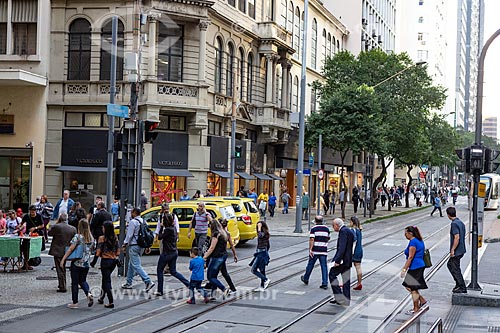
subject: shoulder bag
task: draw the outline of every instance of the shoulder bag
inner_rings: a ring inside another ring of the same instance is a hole
[[[423,258],[425,266],[425,268],[430,268],[432,265],[431,257],[429,249],[425,249]]]

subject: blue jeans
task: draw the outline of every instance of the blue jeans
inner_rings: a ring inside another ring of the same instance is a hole
[[[89,268],[78,267],[72,262],[70,267],[71,281],[72,300],[73,304],[78,304],[78,297],[79,285],[85,293],[85,295],[89,295],[89,286],[86,280],[87,275],[89,271]]]
[[[264,287],[264,283],[267,279],[266,275],[265,274],[265,268],[268,262],[269,257],[266,250],[262,251],[256,250],[260,252],[256,253],[254,262],[251,269],[251,272],[258,277],[261,281],[261,287]]]
[[[286,203],[284,203],[284,207],[282,213],[284,214],[288,214],[288,209],[289,205],[288,202]]]
[[[217,278],[219,272],[222,265],[226,260],[227,259],[227,255],[225,255],[221,257],[211,258],[207,270],[207,278],[213,287],[214,286],[222,290],[223,291],[225,291],[225,287]]]
[[[304,275],[304,279],[307,283],[308,281],[313,269],[317,259],[319,259],[321,269],[322,277],[322,283],[323,287],[328,285],[328,278],[327,259],[327,255],[314,255],[313,257],[309,257],[308,263],[306,269],[306,271]]]
[[[168,265],[171,275],[181,281],[185,286],[189,286],[189,282],[183,275],[176,271],[176,261],[178,256],[178,252],[177,251],[173,252],[162,253],[159,257],[157,267],[158,286],[157,291],[159,292],[163,292],[163,288],[164,280],[163,272],[164,268]]]
[[[139,275],[143,281],[143,282],[147,284],[151,283],[151,279],[144,270],[141,265],[141,256],[144,250],[140,246],[136,245],[130,245],[128,253],[129,257],[129,261],[127,273],[127,278],[126,282],[131,285],[133,282],[133,278],[135,275]]]
[[[189,283],[190,294],[190,298],[193,303],[195,302],[194,289],[196,289],[201,293],[204,298],[208,297],[207,293],[203,287],[201,286],[202,282],[203,281],[197,280],[191,280]]]

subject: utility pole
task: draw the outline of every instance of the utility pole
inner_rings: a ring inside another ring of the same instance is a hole
[[[106,203],[106,207],[110,212],[113,193],[113,168],[114,146],[114,116],[108,114],[108,141],[107,158]],[[115,104],[116,90],[116,77],[117,55],[117,40],[118,20],[116,16],[112,16],[112,30],[111,53],[110,86],[110,104]]]
[[[232,74],[233,78],[232,101],[231,129],[231,153],[230,162],[231,160],[230,169],[230,194],[231,196],[235,195],[234,183],[235,179],[234,175],[236,170],[235,169],[236,155],[235,157],[236,151],[236,142],[235,144],[236,139],[235,135],[236,129],[236,122],[237,100],[237,86],[236,82],[237,80],[235,68],[236,66],[236,62],[233,58],[232,64],[233,62],[233,69]]]
[[[321,215],[321,200],[320,183],[321,181],[319,177],[319,170],[321,170],[321,166],[322,160],[321,162],[322,156],[322,134],[319,134],[318,151],[318,169],[317,178],[318,176],[317,185],[317,194],[318,198],[317,207],[317,215]],[[312,179],[312,171],[311,173],[311,181]]]
[[[301,84],[301,97],[299,117],[299,144],[298,151],[297,180],[296,207],[296,221],[294,233],[302,233],[302,221],[301,223],[302,213],[301,209],[302,203],[303,171],[304,171],[304,148],[305,126],[305,106],[306,84],[307,53],[308,9],[309,0],[304,0],[304,22],[302,63]],[[299,45],[297,49],[300,49]]]

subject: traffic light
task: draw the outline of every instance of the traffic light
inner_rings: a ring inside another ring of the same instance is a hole
[[[496,161],[495,161],[498,156],[500,153],[500,151],[496,151],[488,148],[485,148],[484,169],[484,173],[491,173],[496,171],[500,164],[500,162]]]
[[[235,148],[235,158],[240,158],[242,155],[242,146],[240,145],[236,145]]]
[[[159,126],[159,122],[151,121],[145,121],[144,124],[144,142],[147,143],[151,143],[157,138],[158,134],[159,133],[155,131],[158,127]]]
[[[462,148],[455,150],[456,153],[460,160],[460,161],[457,162],[457,167],[459,167],[463,172],[470,173],[471,171],[471,148],[469,147],[465,147],[467,148]]]

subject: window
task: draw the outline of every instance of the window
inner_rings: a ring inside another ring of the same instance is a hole
[[[331,56],[335,55],[336,53],[335,47],[336,41],[334,36],[332,36],[332,51],[331,49],[332,53]],[[339,51],[338,49],[337,51]]]
[[[65,112],[65,127],[108,127],[108,117],[106,113],[99,113],[73,112]],[[119,119],[115,118],[115,128],[121,128],[121,123]]]
[[[421,7],[424,3],[424,1],[423,0],[419,0],[419,4]]]
[[[68,127],[80,127],[84,124],[83,123],[82,113],[66,113],[66,122],[65,126]]]
[[[85,19],[79,18],[72,22],[69,29],[69,39],[68,62],[68,80],[90,80],[91,43],[91,27],[89,22]]]
[[[0,0],[0,54],[29,55],[33,55],[37,53],[37,32],[38,10],[38,0]],[[10,45],[7,45],[8,33],[11,33],[10,37],[12,41]],[[9,27],[11,28],[9,32]]]
[[[317,108],[317,95],[315,87],[311,88],[311,113],[316,112]]]
[[[287,25],[287,0],[281,0],[281,4],[280,15],[281,13],[280,20],[280,26],[286,29]]]
[[[98,113],[85,113],[84,116],[84,127],[101,127],[102,125],[102,114]]]
[[[229,96],[233,96],[233,77],[234,57],[234,48],[232,44],[230,44],[232,43],[228,44],[228,50],[229,50],[227,58],[226,75],[226,95]]]
[[[332,42],[331,35],[332,34],[328,33],[327,43],[327,47],[325,59],[325,64],[327,59],[327,58],[331,56],[332,50]]]
[[[321,59],[323,62],[326,58],[327,46],[327,33],[325,29],[324,28],[322,35],[322,48]]]
[[[221,136],[221,130],[222,124],[219,122],[217,122],[209,120],[208,123],[208,134],[211,135]]]
[[[239,7],[238,7],[241,12],[246,13],[246,0],[239,0]]]
[[[158,129],[164,130],[177,131],[186,131],[186,118],[182,116],[164,115],[160,115],[160,122],[158,126]]]
[[[293,84],[293,97],[292,112],[298,112],[299,88],[299,81],[298,76],[295,76]]]
[[[287,29],[289,32],[293,32],[293,23],[294,11],[294,7],[293,2],[289,2],[288,12],[287,17],[288,20],[287,25]],[[292,38],[293,40],[293,35]]]
[[[337,52],[341,51],[340,46],[340,42],[338,39],[336,43],[337,43]]]
[[[300,24],[300,32],[299,41],[299,45],[298,50],[299,48],[299,52],[298,56],[302,55],[303,53],[303,48],[304,30],[304,12],[302,12]]]
[[[313,19],[312,26],[312,36],[311,63],[312,68],[316,69],[317,63],[317,23],[316,19]]]
[[[248,55],[247,68],[247,102],[251,103],[252,101],[253,81],[253,57],[251,53]]]
[[[112,20],[110,20],[103,25],[101,36],[100,73],[100,80],[104,80],[106,81],[110,80],[111,60],[112,56],[111,52],[112,48]],[[117,42],[117,50],[116,79],[119,80],[123,80],[123,74],[124,30],[124,26],[122,22],[118,19]]]
[[[167,25],[160,21],[159,27],[157,47],[158,51],[157,70],[157,74],[158,80],[165,81],[182,82],[183,70],[183,37],[184,27],[173,24]]]
[[[228,0],[228,4],[232,5],[230,6],[236,7],[236,0]]]
[[[417,56],[418,60],[428,60],[428,51],[426,50],[418,50],[417,52]]]
[[[257,131],[252,130],[248,129],[247,130],[246,139],[247,139],[254,143],[257,143]]]
[[[424,21],[424,17],[422,16],[420,16],[418,20],[418,23],[423,23]]]
[[[255,19],[256,15],[255,14],[255,0],[248,0],[248,14],[251,18]]]
[[[239,50],[240,56],[240,61],[239,59],[240,65],[239,63],[240,77],[240,85],[239,89],[240,97],[239,95],[240,100],[243,100],[244,81],[244,68],[245,70],[244,63],[244,51],[241,47]]]
[[[298,7],[297,6],[295,13],[294,21],[293,34],[293,40],[292,47],[295,49],[294,58],[298,58],[299,54],[300,31],[300,11]]]
[[[220,93],[222,93],[222,81],[223,59],[223,45],[222,40],[218,37],[216,42],[215,59],[215,92]]]
[[[422,41],[423,39],[423,33],[418,33],[418,41]]]

